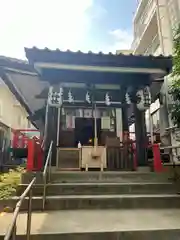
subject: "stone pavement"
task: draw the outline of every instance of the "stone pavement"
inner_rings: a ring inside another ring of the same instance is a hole
[[[93,232],[136,231],[160,230],[169,229],[180,229],[180,210],[174,209],[166,210],[168,209],[155,210],[148,209],[144,210],[89,210],[59,211],[41,212],[33,213],[32,218],[32,228],[31,233],[34,234],[41,233],[45,234],[68,233]],[[12,214],[8,213],[1,213],[0,218],[0,236],[4,235],[5,232],[12,219]],[[17,230],[18,234],[24,234],[26,229],[26,223],[27,213],[21,213],[18,218],[17,225]]]

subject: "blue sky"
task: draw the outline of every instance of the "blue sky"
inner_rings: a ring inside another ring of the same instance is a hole
[[[133,14],[136,8],[137,2],[136,0],[0,0],[1,11],[0,18],[0,55],[2,55],[19,58],[25,58],[24,53],[24,47],[29,47],[36,46],[40,48],[47,47],[51,49],[55,49],[58,48],[64,50],[68,49],[76,51],[81,50],[86,52],[89,50],[96,52],[100,51],[107,52],[114,52],[119,49],[129,49],[133,38],[133,31],[132,26]]]

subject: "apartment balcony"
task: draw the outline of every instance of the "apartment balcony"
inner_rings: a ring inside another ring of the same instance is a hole
[[[160,45],[160,42],[158,34],[156,34],[151,43],[146,50],[144,54],[145,55],[157,55],[155,54],[157,53],[158,56],[159,54],[157,52],[159,51],[157,51]]]
[[[134,54],[140,54],[153,55],[156,50],[156,47],[157,49],[159,44],[158,31],[158,26],[156,12],[154,13],[150,21],[146,26],[143,33],[142,32],[141,37],[135,38],[135,39],[132,45],[132,49]]]
[[[139,4],[139,5],[137,12],[134,19],[134,40],[132,44],[132,49],[135,50],[137,50],[136,49],[140,43],[140,42],[143,37],[143,36],[152,20],[152,19],[156,13],[156,1],[152,0],[150,0],[147,2],[145,0],[141,0]],[[140,6],[140,5],[144,4],[145,2],[146,4],[143,9]]]

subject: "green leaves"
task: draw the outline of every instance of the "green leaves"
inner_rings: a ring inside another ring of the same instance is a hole
[[[180,76],[180,25],[179,25],[175,33],[173,42],[174,44],[174,49],[173,64],[173,75],[177,77],[178,76]]]
[[[173,103],[170,110],[172,120],[177,127],[180,127],[180,23],[175,33],[173,42],[174,44],[173,64],[173,69],[172,76],[173,78],[172,83],[170,87],[169,94],[171,95]]]
[[[13,170],[10,169],[8,173],[1,174],[0,177],[0,199],[8,199],[10,196],[15,195],[17,186],[21,183],[20,182],[21,175],[24,171],[24,169],[19,167],[17,169]]]

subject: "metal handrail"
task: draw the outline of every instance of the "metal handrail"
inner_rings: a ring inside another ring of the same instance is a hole
[[[47,136],[48,122],[48,116],[49,106],[47,101],[46,108],[45,121],[44,134],[42,143],[41,147],[44,151],[44,147],[46,140]]]
[[[180,145],[171,145],[173,146],[168,146],[160,147],[161,150],[172,149],[176,149],[180,148]]]
[[[50,172],[51,167],[52,151],[53,141],[51,141],[50,146],[49,148],[47,157],[45,163],[43,174],[43,184],[44,182],[43,186],[44,184],[43,189],[43,210],[45,209],[46,195],[47,179],[47,169],[48,171],[48,182],[50,181],[50,177],[51,171]]]
[[[17,226],[16,228],[17,219],[19,212],[23,202],[29,193],[29,196],[28,204],[27,221],[26,238],[28,240],[30,240],[31,223],[32,207],[32,187],[34,184],[36,180],[36,177],[34,177],[27,187],[23,193],[20,197],[18,203],[17,201],[16,207],[14,211],[13,218],[11,224],[10,224],[8,229],[5,235],[4,240],[11,240],[9,239],[15,240],[16,238],[16,234]]]

